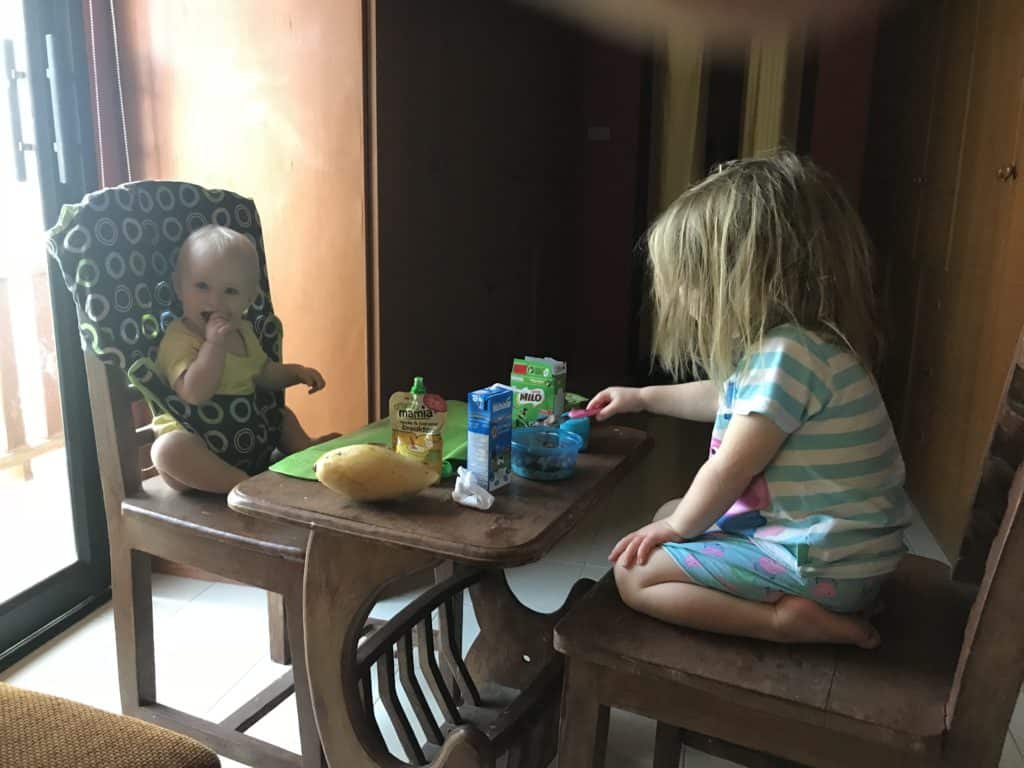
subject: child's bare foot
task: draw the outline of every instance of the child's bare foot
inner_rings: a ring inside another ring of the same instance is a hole
[[[867,649],[879,647],[881,640],[879,633],[867,620],[859,616],[834,613],[811,600],[791,595],[785,595],[775,604],[774,625],[780,642],[813,642],[851,644]]]

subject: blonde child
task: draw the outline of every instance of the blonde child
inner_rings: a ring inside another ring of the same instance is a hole
[[[244,314],[259,292],[259,261],[255,246],[244,235],[223,226],[208,225],[195,230],[181,246],[173,278],[173,286],[182,305],[182,316],[169,325],[158,349],[157,369],[181,400],[193,405],[204,403],[216,395],[249,395],[259,388],[274,391],[304,383],[312,394],[326,385],[318,370],[295,364],[280,364],[269,359]],[[183,429],[180,424],[166,415],[153,420],[158,434],[151,453],[155,468],[173,489],[225,493],[249,475],[212,452],[201,437]],[[313,442],[287,407],[282,414],[280,449],[287,454],[307,447]]]
[[[887,412],[871,372],[879,355],[870,245],[857,215],[832,177],[789,152],[728,164],[680,196],[654,224],[648,238],[655,316],[655,354],[676,378],[703,368],[710,380],[666,386],[606,388],[592,400],[601,420],[618,413],[643,411],[714,423],[710,455],[683,498],[666,503],[651,523],[621,538],[610,554],[621,596],[633,609],[672,623],[703,630],[783,642],[851,643],[868,649],[880,644],[878,633],[863,616],[905,551],[901,530],[910,522],[911,507],[903,489],[904,467]]]

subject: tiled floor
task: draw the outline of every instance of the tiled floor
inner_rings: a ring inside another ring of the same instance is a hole
[[[224,717],[285,670],[267,659],[268,644],[265,594],[252,588],[159,575],[154,583],[158,691],[163,702],[201,716]],[[119,711],[116,676],[112,613],[108,605],[1,675],[3,680],[23,687],[56,694],[113,711]],[[581,576],[599,578],[607,569],[605,557],[618,536],[647,520],[604,519],[596,515],[565,540],[544,561],[508,572],[510,583],[522,601],[536,610],[549,611],[559,607],[573,582]],[[650,766],[655,723],[616,709],[612,715],[607,765],[622,768]],[[294,702],[290,699],[250,730],[250,734],[289,749],[299,750]],[[1024,746],[1024,706],[1017,706],[999,768],[1024,768],[1019,744]],[[916,554],[944,559],[926,528],[918,522],[908,533],[908,544]],[[728,768],[731,763],[690,751],[687,768]],[[395,614],[409,596],[379,602],[372,614],[383,618]],[[471,612],[467,612],[465,633],[468,640],[477,630]],[[403,754],[392,737],[388,746],[398,755]],[[241,764],[224,759],[224,766],[235,768]]]
[[[32,478],[26,481],[19,467],[0,471],[0,498],[4,501],[0,512],[0,541],[4,542],[3,556],[0,560],[0,603],[77,560],[65,452],[61,447],[35,457],[31,463]]]

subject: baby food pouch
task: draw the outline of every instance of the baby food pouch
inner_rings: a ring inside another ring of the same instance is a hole
[[[441,475],[443,455],[442,434],[445,423],[447,404],[439,395],[427,393],[422,377],[416,376],[410,391],[394,392],[389,401],[389,410],[392,432],[392,449],[397,453],[419,460]]]

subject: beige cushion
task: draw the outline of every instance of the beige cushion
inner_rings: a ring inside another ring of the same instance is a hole
[[[195,740],[141,720],[111,713],[54,696],[28,691],[0,683],[0,766],[23,768],[215,768],[220,765],[217,755]]]

